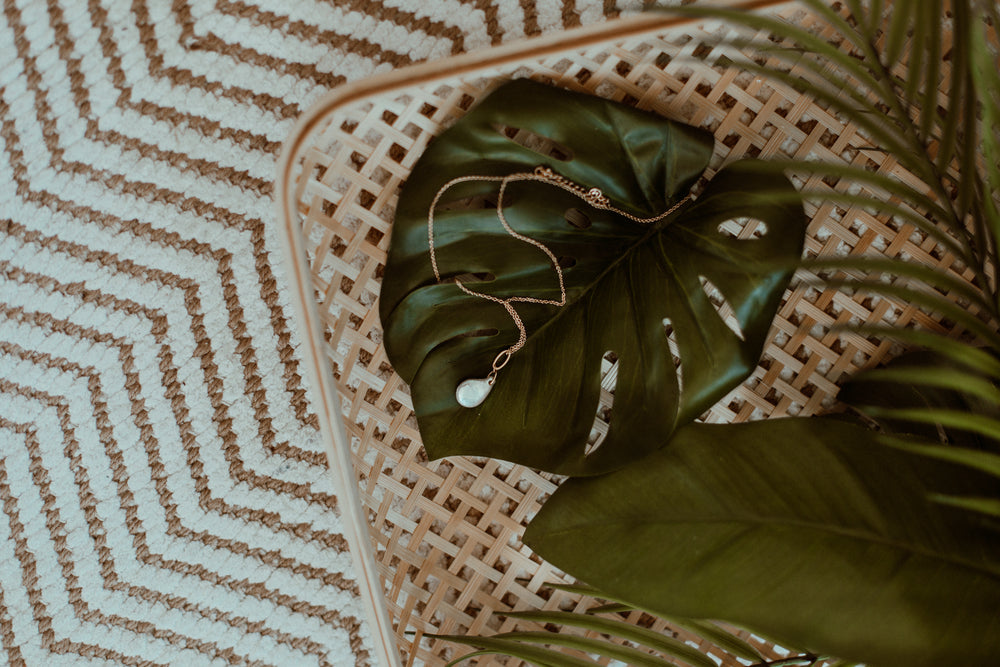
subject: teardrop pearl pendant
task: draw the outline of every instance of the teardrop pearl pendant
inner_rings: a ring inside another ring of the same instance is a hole
[[[457,402],[462,406],[468,408],[473,408],[479,406],[486,398],[489,394],[492,388],[492,383],[489,378],[478,379],[476,378],[470,378],[460,383],[457,388],[455,393]]]

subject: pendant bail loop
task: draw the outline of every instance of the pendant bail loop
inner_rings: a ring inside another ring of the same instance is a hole
[[[493,371],[492,375],[494,375],[508,363],[512,355],[512,349],[508,347],[508,349],[501,351],[494,360],[492,365]]]

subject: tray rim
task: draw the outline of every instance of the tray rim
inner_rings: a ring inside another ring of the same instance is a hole
[[[296,328],[300,333],[305,381],[311,391],[331,476],[337,497],[345,536],[352,555],[377,663],[392,667],[403,667],[385,598],[351,461],[350,441],[343,422],[340,397],[325,352],[324,328],[313,294],[305,240],[295,206],[293,172],[310,136],[328,116],[349,105],[441,81],[479,73],[526,60],[534,60],[599,44],[618,42],[705,21],[697,17],[639,14],[610,19],[582,27],[552,33],[435,60],[427,61],[340,85],[312,104],[298,119],[283,143],[276,167],[274,206],[279,225],[278,233]],[[740,0],[722,3],[726,8],[741,11],[758,11],[796,4],[796,0]]]

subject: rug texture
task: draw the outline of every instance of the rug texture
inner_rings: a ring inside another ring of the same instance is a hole
[[[369,637],[317,425],[303,382],[275,233],[271,183],[281,142],[299,113],[321,94],[349,79],[616,15],[622,7],[607,0],[247,0],[4,0],[0,38],[0,576],[0,663],[15,665],[370,665]]]

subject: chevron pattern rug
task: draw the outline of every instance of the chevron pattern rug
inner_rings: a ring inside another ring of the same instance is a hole
[[[302,378],[274,233],[272,181],[280,143],[299,113],[332,86],[376,72],[614,16],[621,8],[608,0],[168,0],[4,0],[0,42],[0,615],[0,663],[15,665],[370,665],[370,641],[317,425]]]

